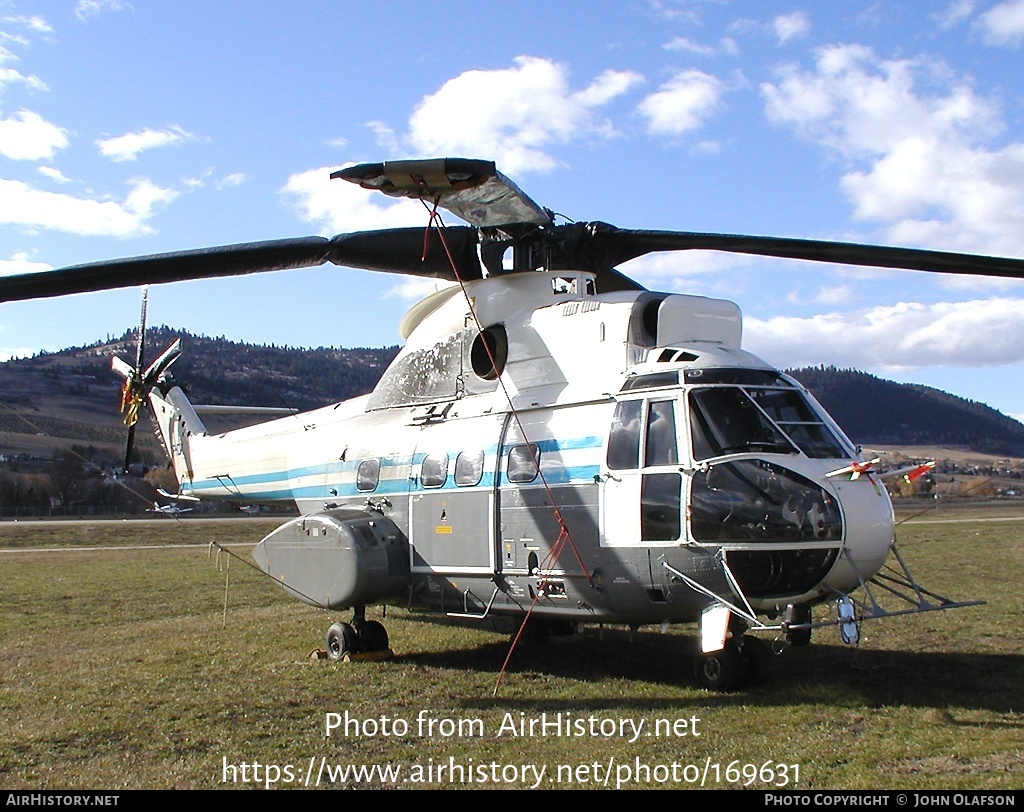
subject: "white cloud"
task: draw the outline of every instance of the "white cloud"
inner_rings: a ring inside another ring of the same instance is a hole
[[[17,252],[8,260],[0,260],[0,276],[8,276],[52,270],[52,266],[46,263],[33,261],[28,258],[28,255],[22,252]]]
[[[430,278],[407,277],[402,281],[397,283],[385,292],[384,298],[395,298],[414,301],[419,301],[434,293],[458,284]]]
[[[20,358],[28,358],[35,355],[40,351],[37,349],[23,347],[17,348],[8,348],[0,347],[0,362]]]
[[[745,345],[750,350],[783,367],[829,364],[865,369],[899,370],[937,366],[973,367],[1009,364],[1024,361],[1024,345],[1018,340],[1024,329],[1024,300],[1012,298],[991,298],[982,300],[925,304],[909,302],[848,313],[835,312],[804,318],[778,316],[763,320],[748,316],[744,320]]]
[[[719,52],[716,46],[708,45],[680,36],[675,36],[663,46],[668,51],[689,53],[701,56],[714,56]]]
[[[428,216],[421,202],[407,199],[389,199],[379,193],[373,193],[342,179],[331,179],[330,174],[338,167],[325,167],[292,175],[281,192],[290,198],[304,221],[318,224],[325,235],[375,229],[414,226],[427,226]]]
[[[157,186],[147,179],[143,178],[136,178],[131,181],[132,187],[125,199],[123,209],[141,221],[151,217],[156,207],[167,204],[174,200],[179,194],[175,191]]]
[[[12,116],[0,120],[0,154],[14,160],[51,160],[56,152],[69,146],[67,131],[45,120],[36,113],[25,110],[20,110]]]
[[[840,185],[853,204],[856,218],[884,224],[886,241],[981,253],[1024,256],[1024,141],[992,147],[1004,125],[996,104],[976,94],[967,81],[954,77],[946,65],[926,60],[879,60],[868,47],[843,44],[817,50],[813,69],[783,68],[776,83],[762,85],[769,119],[791,127],[800,135],[827,148],[847,163]]]
[[[448,81],[436,92],[424,98],[410,117],[406,140],[416,153],[427,155],[461,154],[471,157],[481,155],[495,159],[506,173],[551,169],[556,162],[546,151],[549,146],[587,137],[607,138],[615,134],[614,127],[596,115],[596,111],[643,80],[634,72],[606,71],[587,87],[579,91],[571,90],[566,67],[545,59],[522,56],[515,59],[515,66],[504,69],[467,71]]]
[[[226,176],[217,182],[216,188],[219,190],[235,187],[243,184],[246,180],[246,174],[237,171]]]
[[[820,288],[814,298],[817,303],[829,305],[848,303],[854,296],[853,290],[848,285],[832,285],[832,286]]]
[[[36,33],[52,33],[53,29],[45,19],[37,15],[31,16],[15,15],[3,17],[0,21],[4,24],[11,24],[20,25]]]
[[[1024,0],[1009,0],[995,6],[981,14],[977,24],[983,32],[986,43],[997,45],[1018,45],[1024,36]]]
[[[37,167],[37,171],[41,174],[53,181],[61,184],[70,182],[70,179],[59,170],[53,167],[46,165]]]
[[[92,16],[97,16],[102,13],[109,11],[118,11],[130,9],[132,5],[124,0],[79,0],[76,4],[74,12],[77,17],[83,20]]]
[[[653,290],[733,299],[746,290],[747,278],[743,271],[750,266],[750,258],[744,255],[727,252],[700,250],[683,250],[670,252],[655,252],[635,258],[619,265],[618,270],[626,276]]]
[[[33,75],[26,75],[12,68],[0,68],[0,91],[4,90],[7,85],[19,84],[23,84],[33,91],[44,91],[48,90],[47,85],[40,79]],[[6,60],[2,57],[9,57],[9,53],[0,55],[0,63]],[[4,49],[0,49],[1,54]]]
[[[972,0],[951,0],[946,8],[929,15],[931,19],[935,20],[940,29],[947,30],[954,27],[969,17],[973,13],[976,3]]]
[[[660,87],[658,91],[646,97],[639,106],[639,110],[648,122],[648,131],[654,134],[680,135],[698,128],[719,107],[724,86],[717,78],[698,70],[692,69],[679,72]]]
[[[79,198],[69,195],[38,190],[17,180],[0,180],[0,224],[9,224],[34,229],[46,229],[81,235],[96,235],[126,237],[150,232],[151,228],[146,223],[158,205],[170,202],[177,195],[173,191],[161,188],[144,179],[136,179],[123,202]]]
[[[138,132],[128,133],[115,137],[97,140],[96,143],[102,155],[116,162],[135,161],[141,152],[155,148],[178,145],[186,141],[193,140],[194,136],[176,125],[164,130],[156,130],[148,128]]]
[[[43,92],[49,89],[45,83],[35,75],[22,73],[6,65],[19,59],[9,46],[18,46],[25,47],[31,45],[31,39],[22,33],[18,33],[13,29],[21,29],[33,34],[48,34],[53,30],[41,16],[6,16],[0,18],[0,65],[4,65],[0,70],[0,92],[5,91],[8,85],[22,84],[30,91],[38,91]]]
[[[637,257],[621,264],[617,267],[626,275],[641,281],[662,285],[666,279],[690,278],[704,274],[719,273],[750,263],[746,256],[725,252],[702,250],[681,250],[675,251],[654,252]]]
[[[810,22],[806,14],[802,11],[796,11],[789,14],[776,17],[771,24],[780,46],[792,40],[806,37],[810,30]]]

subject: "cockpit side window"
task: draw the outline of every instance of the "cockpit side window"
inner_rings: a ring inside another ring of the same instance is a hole
[[[636,499],[637,492],[628,490],[639,482],[639,540],[643,542],[677,541],[682,533],[682,477],[678,470],[679,452],[674,399],[640,399],[623,400],[616,404],[610,431],[606,461],[609,469],[624,472],[617,476],[610,476],[609,485],[619,493],[630,493],[632,500]],[[629,509],[636,510],[636,502],[631,501]],[[628,483],[619,490],[619,483]]]
[[[607,454],[607,465],[610,470],[636,469],[639,465],[639,446],[641,431],[641,400],[620,401],[616,406],[611,426]]]
[[[653,401],[648,404],[647,419],[647,427],[645,445],[645,466],[666,465],[675,465],[678,461],[674,407],[674,401]]]

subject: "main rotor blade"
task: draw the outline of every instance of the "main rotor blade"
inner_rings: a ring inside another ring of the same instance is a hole
[[[430,204],[436,203],[472,225],[482,228],[529,224],[547,226],[552,225],[551,214],[528,197],[509,179],[497,171],[493,161],[453,158],[391,161],[351,166],[332,173],[331,178],[340,178],[369,189],[374,189],[390,196],[420,199]]]
[[[944,273],[1024,278],[1024,259],[1008,258],[919,249],[812,240],[744,235],[619,229],[603,224],[594,224],[602,227],[592,229],[593,239],[611,265],[615,265],[652,252],[678,250],[709,250],[860,266],[881,267]]]
[[[368,270],[416,275],[455,280],[452,260],[463,279],[479,279],[481,274],[476,254],[476,230],[467,226],[444,228],[444,238],[452,254],[451,262],[436,233],[430,233],[425,244],[425,229],[411,228],[362,232],[340,235],[330,239],[316,236],[223,246],[99,262],[34,273],[0,277],[0,302],[54,297],[77,293],[163,283],[313,267],[327,263]]]

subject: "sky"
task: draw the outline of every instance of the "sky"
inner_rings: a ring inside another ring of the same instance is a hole
[[[0,0],[0,274],[22,273],[108,259],[226,244],[427,223],[423,207],[367,192],[328,175],[347,164],[405,158],[453,156],[490,159],[538,203],[574,221],[603,220],[616,226],[828,239],[1024,257],[1024,0],[969,0],[785,3],[750,0],[629,0],[545,3],[451,2],[167,2],[163,0]],[[770,260],[705,252],[675,252],[634,259],[620,269],[650,289],[732,299],[744,312],[744,347],[780,368],[825,364],[930,385],[1024,419],[1024,282]],[[312,269],[155,286],[149,290],[148,321],[239,341],[297,347],[397,345],[400,316],[428,290],[420,280],[326,266]],[[141,292],[128,289],[0,305],[0,358],[93,343],[137,325]]]

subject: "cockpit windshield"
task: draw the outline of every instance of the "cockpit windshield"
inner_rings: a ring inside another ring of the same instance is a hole
[[[689,392],[690,427],[694,458],[699,461],[723,455],[750,452],[794,454],[800,451],[812,458],[848,458],[851,452],[817,413],[799,390],[792,387],[755,387],[725,385],[694,389]]]

